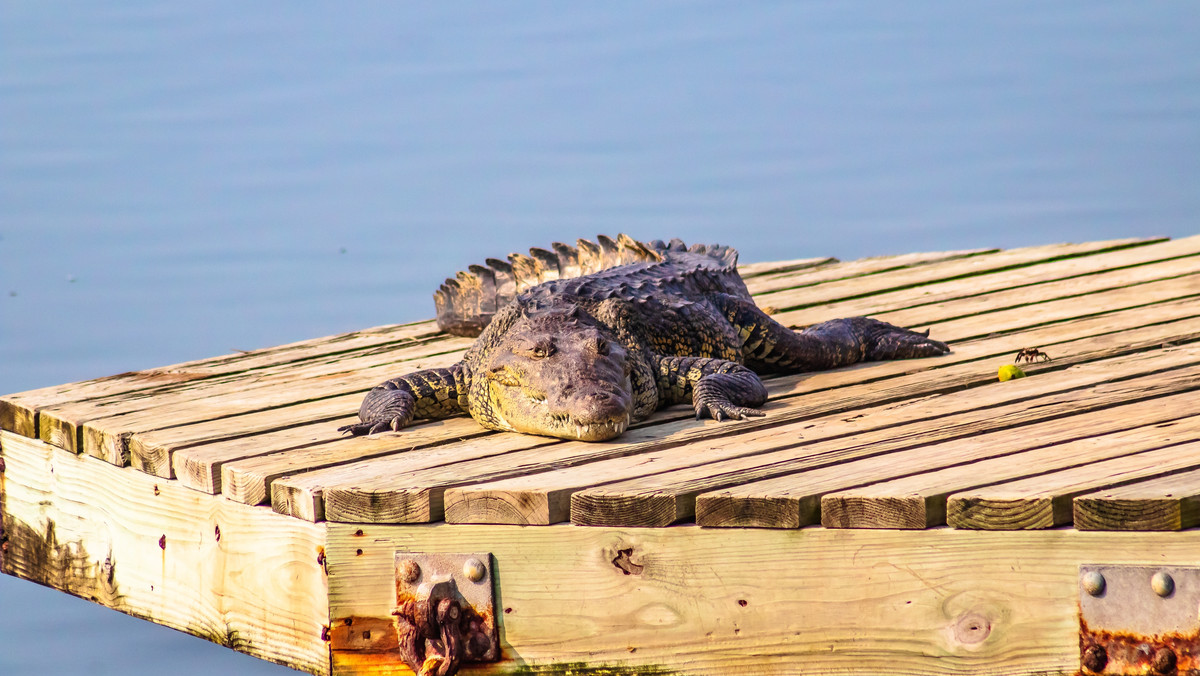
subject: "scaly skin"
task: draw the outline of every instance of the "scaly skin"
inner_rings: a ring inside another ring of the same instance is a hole
[[[489,323],[461,362],[451,367],[414,372],[386,381],[369,392],[360,408],[360,423],[340,428],[355,435],[402,429],[414,419],[438,419],[467,412],[486,428],[589,441],[609,440],[662,406],[690,402],[698,418],[737,419],[758,415],[768,395],[757,373],[816,371],[866,361],[933,356],[948,353],[948,346],[922,334],[864,317],[831,320],[795,333],[756,308],[735,268],[736,252],[722,247],[684,249],[682,243],[646,245],[622,238],[620,243],[647,259],[577,277],[551,280],[530,286],[492,316],[452,309],[451,303],[482,306],[478,291],[451,290],[449,300],[439,296],[440,319],[452,314],[460,327]]]

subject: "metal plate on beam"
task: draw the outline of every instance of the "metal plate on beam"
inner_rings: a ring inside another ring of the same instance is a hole
[[[1084,673],[1125,674],[1165,674],[1187,673],[1200,668],[1200,568],[1175,566],[1084,565],[1080,568],[1079,589],[1081,665]]]
[[[498,660],[499,656],[493,587],[494,575],[494,563],[489,553],[457,554],[397,552],[395,558],[396,601],[398,607],[411,600],[429,602],[431,598],[447,595],[454,596],[467,614],[463,618],[466,662],[485,662]]]

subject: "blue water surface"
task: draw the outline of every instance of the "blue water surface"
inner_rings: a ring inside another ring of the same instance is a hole
[[[447,274],[487,256],[603,233],[733,244],[748,261],[830,255],[848,259],[871,255],[1200,232],[1200,5],[1193,3],[1060,2],[458,3],[119,2],[11,0],[0,6],[0,392],[6,393],[432,316],[430,293]],[[0,674],[283,674],[288,670],[5,576],[0,576]]]

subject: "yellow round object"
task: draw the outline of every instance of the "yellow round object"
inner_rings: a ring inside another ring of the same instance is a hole
[[[1018,366],[1011,364],[1006,364],[1008,365],[1001,366],[998,371],[998,377],[1001,382],[1007,381],[1013,379],[1026,377],[1026,375]]]

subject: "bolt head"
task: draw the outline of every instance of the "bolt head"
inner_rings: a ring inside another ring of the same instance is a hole
[[[411,559],[406,559],[401,562],[399,566],[399,571],[401,579],[408,583],[412,583],[419,579],[421,573],[421,569],[418,563]]]
[[[1154,592],[1161,597],[1165,598],[1170,596],[1174,593],[1175,585],[1173,578],[1167,573],[1163,571],[1159,571],[1151,578],[1151,586]]]
[[[1099,596],[1103,594],[1106,588],[1106,581],[1103,575],[1097,571],[1089,571],[1082,576],[1081,581],[1083,589],[1091,596]]]
[[[1157,649],[1151,662],[1151,669],[1153,673],[1162,674],[1169,674],[1175,670],[1177,663],[1177,655],[1169,648],[1164,647]]]
[[[470,580],[474,582],[481,582],[487,574],[486,568],[482,562],[476,558],[470,558],[464,564],[463,571],[465,576]]]
[[[1103,646],[1097,644],[1089,646],[1083,653],[1081,661],[1083,666],[1089,671],[1097,673],[1102,672],[1107,664],[1108,660],[1107,652]]]

